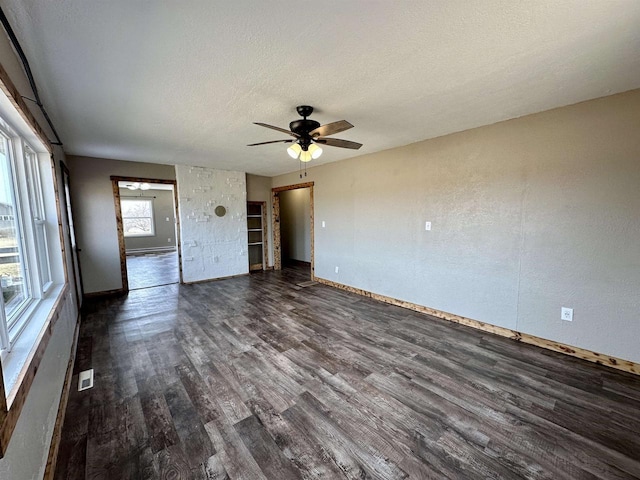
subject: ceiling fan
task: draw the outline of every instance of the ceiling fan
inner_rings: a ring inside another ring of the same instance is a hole
[[[258,122],[253,122],[257,125],[279,131],[295,138],[290,139],[278,140],[256,143],[247,146],[253,146],[277,143],[293,143],[287,150],[288,154],[295,159],[299,159],[303,162],[308,162],[313,159],[317,159],[322,153],[322,145],[358,150],[363,144],[351,141],[333,138],[326,138],[331,135],[353,128],[352,124],[345,120],[338,121],[327,124],[321,126],[319,122],[306,118],[311,115],[314,107],[303,105],[296,108],[299,115],[304,118],[292,121],[289,125],[290,130],[285,129],[267,124]]]

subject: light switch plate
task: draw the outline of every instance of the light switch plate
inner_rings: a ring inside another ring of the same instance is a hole
[[[425,223],[425,231],[430,231],[431,229],[431,223],[432,222],[428,221],[426,222]]]

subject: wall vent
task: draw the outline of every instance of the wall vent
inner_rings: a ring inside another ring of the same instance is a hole
[[[94,383],[94,371],[95,370],[91,369],[80,372],[79,376],[78,387],[78,391],[86,390],[92,388]]]

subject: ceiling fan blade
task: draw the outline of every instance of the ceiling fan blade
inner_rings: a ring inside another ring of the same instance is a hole
[[[354,149],[358,149],[363,145],[356,142],[346,140],[331,138],[318,138],[313,140],[320,144],[325,145],[343,148]]]
[[[249,146],[253,146],[269,144],[278,143],[290,143],[296,141],[293,139],[287,139],[283,140],[280,140],[263,142],[246,145]]]
[[[288,130],[278,127],[263,123],[258,122],[254,122],[254,124],[264,127],[279,131],[295,137],[298,139],[299,135]]]
[[[331,135],[353,128],[352,124],[345,120],[338,121],[323,125],[311,131],[308,135],[314,136],[323,137]]]

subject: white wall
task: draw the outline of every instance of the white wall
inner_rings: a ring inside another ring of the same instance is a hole
[[[77,315],[73,293],[69,292],[66,296],[62,314],[56,324],[26,401],[4,456],[0,461],[0,480],[35,480],[43,477],[65,376],[73,341]]]
[[[62,302],[62,312],[54,328],[45,353],[33,382],[20,416],[4,456],[0,461],[0,480],[35,480],[43,477],[67,365],[70,355],[77,315],[73,285],[69,291]],[[0,39],[0,63],[9,76],[21,95],[31,98],[32,94],[25,75],[6,36],[2,35]],[[61,148],[55,147],[54,154],[59,192],[63,192],[59,164],[65,158]],[[65,236],[65,261],[70,277],[72,269],[69,244]],[[38,121],[46,130],[50,138],[54,138],[46,128],[44,119],[37,108],[32,108],[32,112]],[[63,195],[59,195],[60,205],[64,205]],[[68,225],[64,221],[63,231],[68,232]]]
[[[83,157],[68,156],[68,164],[71,174],[71,194],[75,213],[77,240],[78,246],[81,250],[80,261],[84,290],[85,294],[122,289],[119,249],[112,183],[109,176],[122,176],[169,180],[176,179],[174,166]]]
[[[314,182],[315,240],[315,272],[317,276],[370,291],[602,353],[640,362],[640,181],[640,89],[373,154],[309,169],[308,180]],[[274,178],[274,187],[297,183],[297,172]],[[575,308],[573,323],[560,321],[561,306]],[[432,231],[425,231],[425,221],[432,221]]]
[[[311,262],[311,229],[310,206],[310,188],[304,188],[279,192],[280,204],[280,221],[282,261],[289,259],[307,262]]]
[[[208,168],[179,165],[175,167],[178,184],[179,207],[183,278],[185,282],[193,282],[248,273],[248,247],[246,209],[246,181],[244,172],[222,171]],[[217,206],[224,206],[227,212],[223,217],[219,217],[213,212]]]

